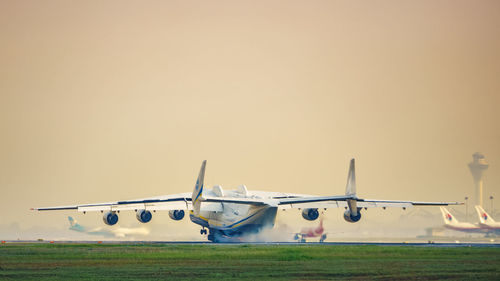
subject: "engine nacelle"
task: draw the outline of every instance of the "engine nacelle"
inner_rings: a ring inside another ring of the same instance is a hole
[[[152,216],[151,212],[143,209],[141,210],[137,210],[136,215],[137,220],[142,223],[146,223],[152,220]]]
[[[169,217],[174,220],[181,220],[183,219],[185,214],[184,210],[170,210],[169,213]]]
[[[302,217],[307,220],[309,221],[313,221],[317,219],[319,217],[319,213],[317,208],[307,208],[302,211]]]
[[[344,212],[344,219],[348,222],[352,222],[350,223],[358,222],[361,218],[361,214],[359,209],[356,216],[354,216],[349,209]]]
[[[116,224],[118,221],[118,215],[113,211],[109,211],[105,213],[104,212],[103,219],[104,223],[111,226]]]

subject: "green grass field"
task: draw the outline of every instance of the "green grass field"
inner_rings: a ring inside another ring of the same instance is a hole
[[[69,279],[76,280],[132,280],[136,279],[169,280],[328,280],[334,279],[353,280],[389,279],[394,280],[500,280],[500,248],[460,247],[453,248],[406,246],[402,247],[388,246],[288,245],[179,245],[157,244],[120,245],[112,244],[24,244],[9,243],[0,245],[0,280],[41,280]]]

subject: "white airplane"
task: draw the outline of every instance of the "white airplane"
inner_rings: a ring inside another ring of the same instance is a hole
[[[443,206],[460,204],[456,202],[426,202],[375,200],[358,198],[356,192],[355,167],[355,160],[351,159],[345,195],[335,196],[319,196],[274,192],[250,191],[243,185],[238,186],[236,190],[224,191],[220,185],[216,185],[210,190],[205,188],[204,179],[206,159],[202,164],[193,192],[140,199],[114,202],[53,207],[35,208],[34,210],[42,211],[61,210],[76,210],[80,212],[99,211],[103,213],[103,222],[108,225],[115,225],[118,221],[118,215],[119,211],[134,210],[139,221],[143,223],[149,222],[152,217],[152,213],[161,210],[167,210],[171,219],[180,221],[185,215],[185,211],[189,211],[189,216],[192,222],[201,226],[200,234],[208,234],[208,240],[215,242],[237,241],[239,236],[258,232],[264,228],[270,228],[274,226],[278,209],[286,210],[292,208],[302,209],[302,217],[307,220],[316,220],[319,216],[318,208],[345,208],[344,219],[349,222],[358,222],[361,218],[361,210],[373,207],[400,207],[404,209],[414,206]]]
[[[480,205],[475,206],[479,217],[480,222],[480,226],[487,229],[497,233],[498,234],[500,234],[500,222],[496,222],[489,214],[488,215]]]
[[[487,230],[483,228],[478,224],[474,224],[466,222],[459,222],[446,208],[442,207],[440,207],[445,225],[444,225],[446,228],[454,230],[463,232],[476,233],[485,233],[488,231]]]
[[[126,228],[122,227],[109,229],[105,229],[101,227],[90,229],[87,227],[81,225],[72,217],[68,215],[68,218],[70,225],[69,229],[78,232],[85,233],[91,235],[95,235],[107,237],[117,237],[122,238],[127,236],[136,235],[142,235],[144,236],[150,233],[148,229],[144,228]]]

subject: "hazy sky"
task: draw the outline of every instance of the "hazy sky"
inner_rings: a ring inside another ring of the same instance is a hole
[[[357,158],[358,196],[367,198],[439,201],[460,201],[473,194],[472,178],[466,165],[476,150],[484,153],[490,166],[485,176],[485,196],[494,195],[500,201],[500,1],[114,1],[0,1],[0,225],[16,222],[25,227],[42,224],[62,225],[70,212],[40,214],[28,211],[30,207],[113,201],[192,191],[201,160],[208,159],[206,185],[220,184],[227,189],[244,183],[250,189],[329,195],[343,195],[349,158]]]

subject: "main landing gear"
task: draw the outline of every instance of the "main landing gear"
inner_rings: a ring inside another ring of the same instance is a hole
[[[207,234],[207,230],[204,228],[203,227],[200,231],[201,236],[202,235],[206,235]]]
[[[320,238],[319,242],[322,243],[326,240],[327,236],[326,234],[323,234]]]

